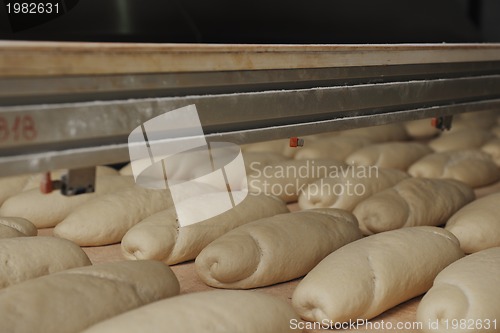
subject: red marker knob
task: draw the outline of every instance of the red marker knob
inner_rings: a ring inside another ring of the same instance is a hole
[[[304,144],[304,140],[297,137],[291,137],[290,140],[289,146],[292,147],[302,147]]]
[[[48,173],[43,174],[42,179],[40,185],[40,191],[45,194],[51,193],[53,190],[53,184],[51,179],[50,172],[46,172]]]

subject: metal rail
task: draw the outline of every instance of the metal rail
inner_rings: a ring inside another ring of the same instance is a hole
[[[145,121],[165,112],[191,104],[196,105],[208,140],[229,141],[239,144],[437,116],[500,108],[500,45],[349,46],[248,46],[180,46],[160,47],[146,46],[139,48],[106,45],[100,50],[93,44],[59,46],[59,54],[37,42],[33,45],[28,43],[0,49],[0,176],[45,171],[61,168],[75,168],[128,161],[127,138],[130,132]],[[15,51],[22,60],[32,55],[33,62],[25,68],[7,68],[7,62],[13,62]],[[57,55],[61,63],[50,62],[45,68],[41,63],[50,54]],[[133,70],[132,60],[149,59],[151,63],[137,65],[141,71]],[[111,55],[117,56],[118,65],[103,66]],[[179,61],[173,64],[157,60],[159,55]],[[101,61],[95,64],[88,60]]]

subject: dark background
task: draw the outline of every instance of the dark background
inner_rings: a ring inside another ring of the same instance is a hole
[[[301,1],[221,0],[217,1],[201,0],[81,0],[67,13],[50,21],[29,29],[13,32],[11,22],[7,19],[4,1],[0,0],[0,39],[27,40],[134,42],[217,43],[405,43],[500,42],[500,1],[494,0],[322,0]]]

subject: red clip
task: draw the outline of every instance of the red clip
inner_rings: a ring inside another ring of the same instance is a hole
[[[42,175],[42,179],[40,185],[40,191],[45,194],[51,193],[53,190],[53,184],[51,179],[50,172],[48,172]]]
[[[439,128],[439,124],[440,124],[439,118],[435,117],[431,119],[431,126],[435,128]]]
[[[292,147],[302,147],[304,144],[304,140],[297,137],[291,137],[290,140],[289,146]]]

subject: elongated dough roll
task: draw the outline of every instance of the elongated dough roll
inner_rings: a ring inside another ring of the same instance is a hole
[[[96,192],[74,196],[65,196],[57,191],[47,194],[41,193],[39,189],[35,189],[27,190],[7,199],[0,208],[0,216],[11,216],[22,217],[30,221],[39,228],[46,228],[55,226],[77,207],[90,200],[100,195],[133,186],[134,182],[132,177],[118,176],[102,176],[97,178],[96,183]]]
[[[0,323],[0,332],[30,333],[34,332],[69,333],[77,333],[96,323],[141,306],[179,293],[179,284],[175,276],[168,266],[160,262],[152,261],[123,261],[71,269],[26,281],[22,283],[0,290],[0,312],[2,316]]]
[[[337,174],[339,169],[347,168],[344,162],[333,160],[291,160],[270,164],[262,169],[247,175],[248,189],[252,193],[272,195],[277,197],[286,202],[291,202],[296,201],[301,190],[305,188],[307,184],[321,178],[328,177],[332,172]]]
[[[365,236],[372,234],[401,228],[427,225],[436,226],[443,224],[457,211],[475,198],[473,190],[468,186],[458,181],[447,179],[432,179],[410,178],[402,181],[393,187],[373,195],[356,206],[353,212],[358,219],[360,228]]]
[[[332,178],[323,178],[310,184],[300,193],[298,201],[300,208],[304,209],[319,208],[337,208],[351,211],[362,201],[371,195],[393,186],[409,176],[402,171],[389,169],[380,169],[376,167],[349,166],[345,171]]]
[[[297,332],[292,327],[291,323],[297,323],[298,319],[291,306],[279,298],[258,292],[244,291],[220,291],[220,290],[187,294],[154,303],[129,312],[98,324],[84,331],[84,333],[120,333],[133,332],[164,333],[168,327],[168,332],[185,333],[189,332],[204,333],[274,333]]]
[[[487,154],[478,150],[464,150],[460,151],[443,152],[431,154],[424,157],[415,163],[408,169],[408,173],[413,177],[436,178],[449,178],[458,180],[463,182],[474,188],[484,186],[492,183],[500,179],[500,173],[498,168],[493,161],[491,157]]]
[[[417,309],[417,320],[423,323],[423,331],[439,333],[452,332],[500,332],[500,327],[498,321],[500,317],[500,287],[500,247],[495,247],[472,254],[453,263],[440,272],[436,278],[432,287],[422,299]]]
[[[411,138],[418,139],[424,139],[433,137],[439,134],[440,130],[431,125],[431,119],[418,119],[420,120],[409,121],[404,123],[404,128],[405,126],[406,131]]]
[[[0,217],[0,225],[12,228],[18,231],[24,235],[27,236],[36,236],[38,233],[38,231],[35,225],[34,225],[29,221],[23,218],[17,217]]]
[[[0,239],[7,238],[21,237],[25,237],[26,235],[16,229],[6,225],[0,224]]]
[[[76,267],[86,266],[91,264],[90,260],[80,247],[70,241],[51,237],[23,237],[0,240],[0,288],[4,288],[33,278]]]
[[[0,177],[0,206],[10,197],[22,192],[24,188],[30,177],[29,175],[18,175],[20,176],[4,177]]]
[[[350,164],[368,166],[373,165],[378,167],[395,169],[405,171],[415,162],[424,156],[432,153],[432,150],[426,145],[414,142],[390,142],[367,146],[356,151],[346,157],[345,161]]]
[[[450,233],[443,229],[435,227],[414,227],[386,232],[364,238],[346,245],[322,260],[299,284],[292,295],[292,304],[302,318],[312,321],[332,320],[334,322],[343,322],[360,319],[370,319],[395,306],[427,291],[438,273],[447,266],[464,255],[459,246],[458,240]]]
[[[498,138],[500,138],[500,126],[495,126],[495,127],[491,129],[491,133],[497,137]]]
[[[258,220],[239,227],[218,238],[201,251],[195,262],[199,277],[210,286],[219,288],[244,289],[266,286],[300,277],[306,274],[325,257],[339,248],[362,237],[355,218],[350,212],[334,209],[325,208],[278,215]]]
[[[446,224],[445,229],[451,232],[459,239],[461,247],[466,253],[472,253],[493,247],[500,247],[500,212],[499,208],[500,200],[500,191],[474,201],[463,207],[450,218]]]
[[[243,224],[266,217],[288,212],[286,204],[277,198],[270,196],[249,194],[239,205],[221,214],[201,222],[183,227],[179,227],[175,210],[173,207],[150,216],[129,230],[123,238],[121,246],[123,255],[129,259],[155,259],[164,261],[169,264],[173,264],[194,259],[204,247],[217,238],[229,231]],[[205,202],[202,197],[195,200],[187,200],[181,204],[202,209]],[[225,193],[214,193],[213,196],[225,196]]]
[[[478,148],[485,144],[489,140],[493,138],[493,135],[488,131],[482,128],[469,128],[456,131],[449,133],[444,133],[439,137],[429,142],[429,146],[436,152],[450,151],[470,149]]]
[[[243,154],[243,156],[245,167],[247,173],[254,172],[260,170],[264,167],[271,164],[291,159],[283,155],[270,152],[248,152]]]
[[[453,123],[451,129],[447,132],[452,133],[466,129],[472,129],[470,128],[479,129],[489,129],[494,126],[495,123],[498,116],[498,110],[488,110],[486,111],[461,113],[455,116],[454,115]]]
[[[500,167],[500,137],[496,138],[489,141],[483,146],[481,148],[482,151],[490,155],[495,163],[496,165]]]
[[[353,152],[372,143],[370,139],[362,137],[350,136],[337,135],[339,136],[333,136],[329,138],[324,138],[316,140],[312,140],[305,143],[305,146],[299,149],[293,158],[297,159],[335,159],[341,161],[345,160],[346,157]]]
[[[172,206],[172,200],[169,191],[147,189],[137,186],[125,190],[101,196],[78,207],[72,212],[60,223],[54,229],[54,235],[59,237],[68,239],[81,246],[95,246],[106,245],[120,242],[122,238],[129,229],[136,224],[147,217]]]

